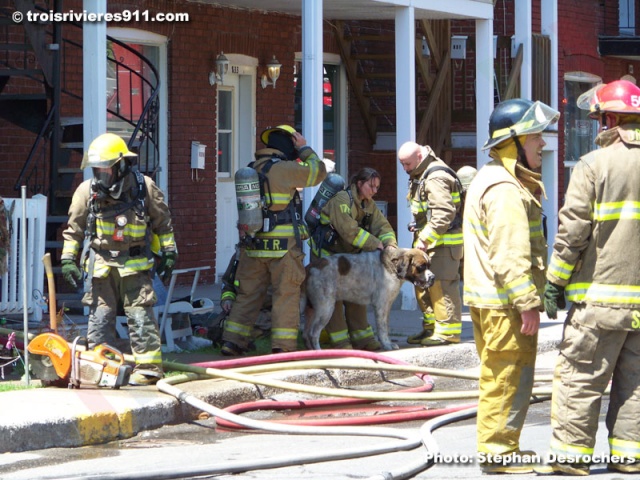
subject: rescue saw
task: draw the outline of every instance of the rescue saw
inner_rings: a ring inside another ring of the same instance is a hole
[[[49,332],[38,335],[29,343],[27,348],[31,355],[30,362],[33,373],[45,386],[67,386],[71,388],[78,388],[82,385],[104,387],[117,389],[128,383],[131,372],[131,367],[125,364],[123,353],[106,344],[101,344],[89,351],[86,338],[77,336],[71,345],[60,336],[54,333]]]

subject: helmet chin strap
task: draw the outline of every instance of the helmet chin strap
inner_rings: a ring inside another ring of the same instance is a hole
[[[527,158],[526,157],[526,153],[523,148],[522,145],[517,136],[514,136],[514,140],[517,150],[517,156],[518,162],[522,164],[525,168],[530,169]]]

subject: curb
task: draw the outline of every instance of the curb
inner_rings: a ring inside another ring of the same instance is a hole
[[[128,387],[118,390],[96,389],[58,389],[54,388],[21,390],[2,393],[4,408],[0,409],[0,452],[17,452],[59,447],[75,447],[105,443],[134,436],[143,431],[194,420],[201,412],[151,387]],[[408,348],[384,353],[390,357],[423,367],[460,370],[478,367],[479,361],[474,342],[468,341],[459,344],[425,348]],[[221,409],[237,403],[248,402],[282,393],[280,389],[244,384],[230,380],[208,379],[182,384],[183,390]],[[286,371],[269,374],[274,378],[294,383],[335,386],[336,382],[343,386],[371,385],[393,377],[408,376],[402,372],[384,373],[384,379],[379,371],[357,370],[312,369],[303,371]],[[539,336],[538,354],[554,350],[559,341],[562,324],[544,328]]]

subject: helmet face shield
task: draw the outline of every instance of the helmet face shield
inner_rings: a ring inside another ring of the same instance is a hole
[[[93,175],[96,183],[105,190],[109,190],[109,188],[115,184],[117,180],[117,169],[116,165],[111,167],[92,167]]]
[[[597,96],[597,92],[603,88],[606,84],[600,84],[583,93],[577,98],[576,106],[582,110],[586,110],[590,112],[589,116],[593,118],[596,117],[600,110],[599,106],[599,102]]]
[[[539,133],[558,121],[560,113],[540,101],[537,101],[532,103],[528,109],[522,114],[520,118],[515,118],[512,125],[494,130],[482,149],[485,150],[494,147],[507,140],[514,137]]]
[[[109,167],[92,167],[95,183],[105,191],[112,193],[116,193],[117,188],[114,187],[117,185],[122,184],[122,180],[130,173],[131,169],[129,161],[123,157],[122,157],[116,161],[115,164]]]
[[[618,80],[605,84],[599,84],[581,95],[577,101],[578,108],[589,111],[589,117],[597,119],[599,115],[605,112],[628,114],[640,114],[640,87],[626,80]]]

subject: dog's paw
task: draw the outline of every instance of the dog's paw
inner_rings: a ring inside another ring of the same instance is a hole
[[[399,348],[399,346],[397,344],[393,343],[386,343],[388,344],[383,344],[383,348],[385,351],[398,350]]]

